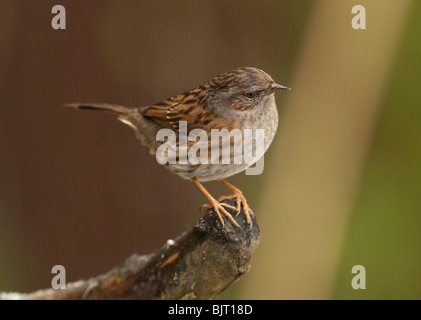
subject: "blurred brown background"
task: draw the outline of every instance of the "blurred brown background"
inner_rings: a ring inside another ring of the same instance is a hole
[[[253,269],[222,297],[229,298],[308,299],[351,298],[421,298],[420,208],[421,148],[420,110],[420,57],[421,5],[414,1],[337,1],[333,0],[279,1],[153,1],[69,0],[58,1],[1,0],[0,7],[0,291],[30,291],[51,286],[51,267],[60,264],[66,266],[68,282],[90,277],[106,271],[133,253],[150,253],[195,222],[205,198],[195,186],[160,167],[134,137],[132,130],[107,114],[69,110],[60,106],[69,102],[104,102],[133,106],[147,105],[192,88],[218,74],[240,66],[253,66],[266,70],[277,82],[294,88],[291,93],[277,96],[281,128],[265,159],[265,172],[260,176],[237,175],[229,180],[244,192],[261,225],[262,241],[255,255]],[[351,267],[359,263],[367,268],[367,291],[356,291],[351,288]],[[367,30],[353,30],[351,9],[356,4],[364,4],[367,10]],[[56,3],[66,7],[67,30],[53,30],[51,9]],[[215,197],[228,192],[217,182],[205,185]]]

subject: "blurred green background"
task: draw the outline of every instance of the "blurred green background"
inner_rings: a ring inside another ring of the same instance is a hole
[[[107,114],[75,112],[59,106],[69,102],[105,102],[134,106],[147,105],[192,88],[218,74],[240,66],[253,66],[265,70],[279,83],[292,87],[293,92],[277,95],[281,127],[265,159],[265,172],[259,176],[238,175],[228,180],[243,190],[257,216],[261,231],[261,242],[254,256],[252,270],[220,297],[232,299],[421,299],[421,91],[419,87],[421,80],[421,2],[406,0],[337,1],[333,0],[194,1],[78,0],[49,1],[1,0],[0,9],[0,291],[28,292],[51,286],[51,268],[57,264],[65,265],[69,282],[106,272],[132,254],[152,252],[196,221],[205,198],[195,186],[160,167],[134,137],[132,131]],[[57,4],[65,5],[67,16],[67,30],[51,29],[52,7]],[[351,27],[352,7],[357,4],[366,6],[367,30],[355,30]],[[353,290],[351,269],[355,264],[366,267],[366,290]],[[215,197],[227,192],[223,186],[216,182],[205,185]]]

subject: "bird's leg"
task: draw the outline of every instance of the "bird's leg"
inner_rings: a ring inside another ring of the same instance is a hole
[[[209,201],[214,210],[217,214],[222,226],[224,226],[224,221],[221,215],[221,212],[232,222],[234,226],[241,228],[239,224],[237,223],[229,212],[227,212],[225,208],[228,208],[232,210],[236,210],[236,208],[228,204],[219,202],[213,197],[210,194],[197,179],[198,178],[194,177],[191,179],[202,192],[206,197]]]
[[[218,199],[219,200],[227,199],[232,198],[236,198],[237,202],[237,215],[240,213],[241,209],[241,205],[242,205],[246,216],[246,220],[249,225],[250,223],[250,229],[252,226],[252,222],[251,218],[254,214],[253,212],[248,205],[246,200],[242,192],[237,188],[225,180],[221,179],[220,182],[226,186],[232,193],[232,195],[228,196],[224,196]]]

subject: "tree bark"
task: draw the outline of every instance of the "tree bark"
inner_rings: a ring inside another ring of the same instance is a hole
[[[254,216],[252,217],[253,223],[251,227],[245,222],[245,215],[243,211],[234,218],[242,228],[234,227],[226,218],[224,228],[212,209],[208,209],[195,225],[183,233],[174,240],[168,240],[166,244],[154,253],[143,255],[133,254],[120,265],[115,267],[107,273],[90,279],[67,284],[65,289],[46,289],[27,294],[13,293],[0,293],[0,300],[16,299],[39,300],[62,300],[67,299],[76,300],[83,299],[88,300],[111,299],[213,299],[242,275],[249,271],[251,264],[251,255],[259,243],[260,233]],[[235,200],[230,199],[222,201],[236,206]]]

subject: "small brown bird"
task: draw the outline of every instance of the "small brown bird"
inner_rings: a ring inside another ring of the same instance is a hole
[[[211,148],[213,144],[211,137],[215,129],[232,131],[237,128],[242,132],[247,129],[264,131],[264,140],[259,142],[264,144],[262,155],[267,150],[275,135],[278,124],[278,115],[274,96],[274,92],[291,89],[274,82],[272,78],[262,70],[251,67],[242,67],[222,74],[195,88],[151,106],[132,108],[116,105],[92,103],[81,103],[67,104],[66,106],[81,109],[88,109],[108,111],[117,115],[119,120],[133,128],[136,132],[136,136],[144,146],[148,147],[151,154],[155,155],[164,142],[156,138],[161,129],[171,129],[175,134],[176,140],[172,145],[175,156],[175,161],[168,161],[164,166],[169,170],[185,179],[191,179],[204,194],[217,214],[223,227],[224,223],[221,212],[238,228],[238,225],[226,208],[240,212],[242,205],[246,216],[247,222],[251,226],[251,217],[253,213],[249,207],[245,198],[240,190],[229,183],[225,179],[244,170],[254,163],[245,162],[246,144],[239,149],[244,151],[239,161],[234,161],[234,139],[229,138],[229,164],[225,161],[204,161],[197,163],[179,161],[179,155],[181,151],[189,152],[197,139],[190,139],[190,133],[195,133],[194,138],[201,132],[208,137],[205,141],[209,154],[216,150],[221,151],[221,145],[216,149]],[[225,203],[221,203],[211,196],[200,182],[219,180],[232,192],[231,196],[222,198],[237,198],[237,208]],[[182,123],[186,123],[185,134],[189,135],[186,145],[181,145]],[[250,140],[242,139],[244,143],[253,144],[252,151],[256,150],[258,141],[255,136]],[[215,159],[220,160],[223,151],[217,154]]]

